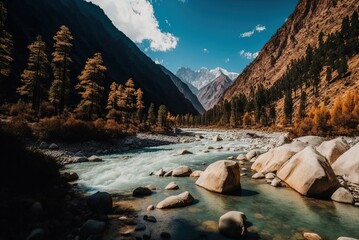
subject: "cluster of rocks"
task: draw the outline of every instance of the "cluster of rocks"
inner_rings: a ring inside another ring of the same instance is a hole
[[[323,239],[319,234],[315,233],[308,232],[304,232],[303,235],[303,237],[307,240],[323,240]],[[348,237],[341,237],[337,238],[337,240],[357,240],[359,239]]]
[[[255,160],[251,168],[255,173],[251,178],[258,179],[265,179],[274,186],[278,186],[282,183],[289,186],[304,196],[312,197],[316,198],[331,197],[332,200],[344,203],[357,204],[359,188],[359,157],[359,143],[351,148],[342,138],[338,138],[326,141],[324,138],[315,136],[308,136],[295,139],[292,142],[286,135],[282,135],[278,140],[276,147],[272,148],[267,152],[259,155]],[[273,178],[270,182],[269,173]]]
[[[192,171],[188,166],[182,165],[184,166],[180,166],[172,170],[166,171],[162,170],[164,169],[157,170],[159,171],[151,172],[150,175],[152,175],[162,177],[198,177],[201,175],[202,171],[196,170],[197,171]]]

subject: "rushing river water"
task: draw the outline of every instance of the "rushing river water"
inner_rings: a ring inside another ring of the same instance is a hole
[[[185,208],[166,210],[156,210],[149,213],[157,218],[158,222],[146,226],[153,231],[154,239],[159,239],[158,234],[162,231],[170,232],[173,239],[226,239],[218,234],[216,225],[220,216],[229,211],[235,210],[244,212],[247,217],[249,234],[247,239],[303,239],[303,232],[308,231],[317,233],[325,239],[336,239],[340,236],[354,237],[359,238],[359,208],[349,205],[341,204],[330,201],[324,201],[306,198],[287,188],[275,188],[261,180],[251,180],[250,163],[245,164],[248,175],[241,178],[242,190],[242,196],[230,196],[213,193],[195,185],[196,178],[169,178],[150,176],[148,174],[159,169],[170,170],[181,165],[187,165],[193,170],[203,170],[210,164],[218,160],[225,159],[230,156],[237,156],[239,147],[248,147],[249,143],[229,140],[227,132],[208,132],[196,130],[197,134],[202,134],[205,138],[200,141],[141,149],[123,154],[110,155],[102,156],[105,162],[95,163],[85,163],[70,165],[70,169],[75,171],[80,175],[79,186],[90,192],[99,190],[114,193],[131,193],[134,188],[151,184],[157,187],[156,193],[142,199],[135,200],[142,210],[139,214],[148,214],[145,210],[147,206],[151,204],[155,205],[169,195],[179,194],[184,191],[188,191],[196,198],[196,204]],[[181,189],[173,191],[163,190],[170,181],[175,181]],[[212,142],[212,137],[218,133],[225,137],[222,142]],[[222,145],[223,149],[213,149],[208,153],[203,152],[208,146],[217,147]],[[180,151],[185,149],[191,151],[193,155],[177,155]]]

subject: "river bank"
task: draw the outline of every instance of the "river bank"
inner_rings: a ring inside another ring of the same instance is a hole
[[[184,164],[194,171],[198,170],[203,171],[211,164],[221,159],[235,159],[241,155],[245,155],[252,150],[259,150],[264,153],[271,149],[275,148],[283,133],[263,133],[256,131],[205,131],[197,129],[187,129],[193,133],[190,140],[169,145],[145,148],[120,153],[103,155],[103,162],[99,162],[72,164],[66,166],[67,170],[77,172],[80,178],[77,182],[79,189],[88,193],[92,193],[99,190],[109,192],[114,195],[114,204],[120,206],[125,205],[131,214],[116,214],[111,217],[104,239],[133,239],[137,236],[143,238],[145,234],[150,234],[152,239],[156,239],[164,232],[170,233],[173,239],[227,239],[218,233],[218,218],[227,211],[236,210],[244,211],[248,219],[248,239],[304,239],[303,232],[317,232],[325,239],[333,240],[344,235],[357,237],[356,230],[358,208],[350,205],[304,197],[294,191],[283,183],[283,187],[275,188],[268,184],[268,179],[252,179],[253,173],[251,169],[256,157],[250,161],[244,160],[241,166],[241,174],[242,196],[223,195],[210,192],[195,185],[196,178],[190,177],[183,178],[150,176],[150,172],[156,172],[161,169],[167,173]],[[170,210],[161,210],[147,211],[148,206],[157,204],[165,198],[171,195],[176,195],[185,191],[190,192],[195,199],[193,206]],[[156,188],[151,195],[141,198],[134,198],[132,194],[134,189],[150,185]],[[165,189],[168,184],[174,180],[180,189],[171,191]],[[158,219],[156,223],[145,221],[145,215],[152,216]],[[351,147],[357,142],[357,138],[345,138]],[[139,227],[145,226],[146,230],[135,230]],[[186,149],[190,154],[180,155]],[[123,196],[116,200],[117,195]]]

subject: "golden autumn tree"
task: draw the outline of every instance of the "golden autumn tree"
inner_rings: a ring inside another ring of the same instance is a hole
[[[136,95],[136,103],[137,115],[137,119],[140,123],[142,120],[142,116],[144,107],[143,96],[143,92],[140,87],[138,90],[137,88]]]
[[[52,63],[54,78],[50,88],[49,95],[49,100],[53,103],[56,108],[58,114],[62,114],[64,109],[66,106],[66,100],[69,93],[70,83],[70,66],[72,62],[71,56],[72,43],[73,37],[68,27],[63,25],[53,38],[55,40],[54,47],[54,51],[52,54]]]
[[[49,73],[50,63],[48,58],[47,47],[40,34],[33,43],[28,46],[30,52],[28,60],[27,67],[21,76],[22,86],[17,89],[17,92],[22,96],[26,97],[29,101],[31,100],[33,110],[34,109],[39,109],[41,102],[44,98],[46,94],[46,83],[49,77]]]
[[[127,113],[133,113],[136,109],[136,91],[134,83],[132,79],[128,79],[126,83],[125,82],[124,96],[126,103],[125,108]]]
[[[110,111],[112,110],[116,110],[117,109],[118,91],[118,84],[115,82],[113,82],[110,86],[110,90],[109,95],[107,100],[107,104],[106,109]]]
[[[314,113],[313,124],[313,128],[312,132],[315,134],[322,134],[328,131],[330,116],[330,114],[325,104],[323,103],[322,103],[315,109]]]
[[[4,88],[5,80],[8,76],[9,77],[11,70],[11,64],[13,61],[12,55],[13,45],[12,35],[6,30],[7,10],[4,5],[4,4],[1,0],[0,3],[0,91],[5,91],[5,86]],[[5,93],[7,92],[2,92],[1,94]]]
[[[331,125],[336,128],[341,127],[343,123],[343,107],[342,109],[343,103],[342,98],[343,97],[339,96],[334,103],[334,104],[330,112],[331,118]]]
[[[161,105],[158,110],[157,118],[157,122],[160,127],[165,127],[167,124],[167,109],[165,105]]]
[[[78,78],[79,82],[76,87],[82,99],[77,108],[81,113],[86,113],[89,120],[91,120],[94,114],[99,114],[101,111],[101,103],[104,89],[103,84],[105,76],[107,69],[104,65],[101,53],[96,53],[93,57],[88,59],[83,70]]]

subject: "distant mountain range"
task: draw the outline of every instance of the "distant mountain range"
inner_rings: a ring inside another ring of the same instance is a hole
[[[77,78],[85,64],[87,58],[98,52],[102,53],[105,64],[108,70],[106,74],[106,88],[114,81],[124,84],[131,77],[134,81],[136,86],[144,91],[144,98],[146,107],[152,102],[157,106],[164,104],[172,114],[197,114],[197,111],[192,104],[177,88],[169,76],[137,47],[128,37],[116,28],[100,7],[83,0],[3,0],[5,6],[8,10],[8,19],[7,24],[8,30],[13,36],[15,48],[12,80],[9,87],[14,96],[9,96],[15,101],[18,97],[15,90],[20,84],[19,77],[26,66],[26,62],[28,55],[27,45],[34,41],[37,35],[41,35],[48,45],[48,49],[52,51],[53,37],[61,25],[66,25],[71,31],[74,38],[73,43],[73,50],[71,54],[73,61],[71,68],[71,86],[77,85]],[[79,99],[77,92],[72,89],[70,106],[76,105]]]
[[[237,78],[239,74],[238,73],[230,72],[225,69],[218,67],[214,69],[202,68],[196,71],[186,67],[182,67],[177,71],[176,76],[177,76],[184,82],[186,82],[192,85],[199,90],[215,80],[217,78],[223,74],[229,77],[232,81],[236,79]]]
[[[222,73],[213,81],[208,84],[204,87],[200,89],[197,95],[197,96],[203,107],[207,110],[211,109],[212,107],[216,105],[221,98],[223,94],[227,89],[229,87],[233,84],[232,80],[226,75]]]
[[[164,73],[170,77],[173,82],[177,87],[181,93],[185,96],[185,98],[189,100],[193,105],[199,113],[203,113],[205,110],[198,99],[196,95],[191,91],[189,86],[176,76],[170,71],[163,66],[160,65],[160,66]]]

